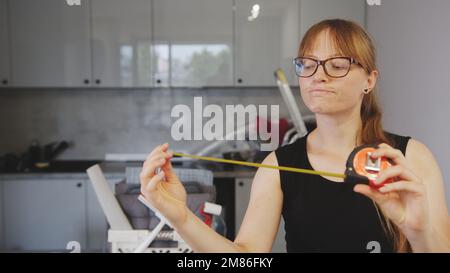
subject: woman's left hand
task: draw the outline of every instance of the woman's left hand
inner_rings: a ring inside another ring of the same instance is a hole
[[[427,200],[426,187],[423,182],[411,169],[406,159],[401,151],[397,150],[386,144],[380,144],[378,149],[372,154],[372,158],[385,157],[394,162],[393,166],[381,171],[376,181],[379,184],[388,179],[393,177],[394,182],[386,184],[377,190],[367,185],[359,184],[354,187],[354,191],[362,194],[370,198],[377,203],[384,214],[397,225],[400,229],[410,240],[428,233],[431,229]]]

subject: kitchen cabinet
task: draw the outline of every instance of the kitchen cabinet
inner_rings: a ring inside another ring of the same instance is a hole
[[[233,78],[233,1],[226,0],[153,0],[153,15],[154,69],[156,86],[192,87],[209,86],[233,86]]]
[[[151,42],[152,37],[151,6],[152,0],[131,0],[127,1],[119,0],[91,0],[92,26],[92,40],[93,82],[94,86],[111,87],[148,87],[152,86],[153,77],[151,69],[152,65],[151,56],[152,49]]]
[[[298,85],[292,60],[296,56],[300,39],[299,10],[299,0],[235,0],[235,7],[235,78],[237,86],[276,86],[276,81],[274,77],[274,71],[278,68],[282,68],[284,71],[288,80],[291,85]]]
[[[64,252],[68,242],[73,241],[78,241],[83,249],[86,245],[86,220],[85,215],[86,211],[85,192],[86,183],[82,180],[40,179],[27,178],[3,181],[4,238],[5,238],[4,246],[7,251],[51,251]]]
[[[298,86],[298,81],[292,61],[297,56],[299,44],[306,31],[314,24],[324,19],[331,18],[341,18],[355,21],[365,27],[365,10],[366,2],[362,0],[281,0],[277,1],[265,0],[235,0],[235,27],[234,31],[235,39],[235,86],[277,86],[273,74],[276,68],[282,68],[291,86]]]
[[[349,19],[365,25],[366,0],[358,0],[158,0],[99,0],[81,1],[79,5],[69,5],[63,0],[0,0],[0,86],[39,87],[187,87],[277,86],[273,73],[276,68],[283,68],[292,87],[299,85],[292,62],[297,55],[300,39],[311,25],[325,18],[340,18]]]
[[[77,87],[90,85],[91,74],[90,25],[90,17],[89,2],[81,1],[81,5],[68,5],[66,1],[56,0],[16,0],[8,2],[9,19],[10,23],[11,67],[12,82],[14,86],[35,87]]]
[[[310,27],[321,20],[337,18],[351,20],[356,22],[365,28],[366,8],[367,4],[365,0],[338,0],[340,1],[332,0],[300,0],[300,15],[301,37],[302,37]]]
[[[253,179],[251,178],[237,178],[235,181],[235,213],[236,237],[238,233],[246,212],[249,203],[252,183]],[[284,221],[281,217],[279,228],[274,242],[272,248],[272,253],[286,253],[285,233],[284,226]]]
[[[0,177],[0,251],[37,252],[70,252],[65,247],[69,241],[76,241],[80,243],[82,252],[107,252],[107,235],[108,225],[105,216],[97,199],[90,180],[82,172],[72,174],[53,174],[35,175],[31,174],[15,175],[12,179],[6,175]],[[114,185],[124,179],[119,175],[106,177],[108,184],[114,191]]]
[[[0,88],[10,85],[10,80],[9,65],[10,65],[8,36],[9,36],[8,32],[9,30],[8,26],[7,11],[7,0],[0,0]]]

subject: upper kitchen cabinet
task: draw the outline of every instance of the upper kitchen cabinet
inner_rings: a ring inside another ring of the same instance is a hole
[[[320,21],[326,19],[332,19],[337,18],[355,21],[357,23],[358,23],[365,28],[365,16],[366,18],[365,9],[367,4],[365,0],[338,0],[340,1],[332,0],[300,0],[300,19],[301,33],[302,37],[311,26]]]
[[[0,87],[4,87],[10,85],[10,76],[9,69],[10,61],[9,56],[8,31],[7,8],[7,0],[0,0]]]
[[[12,61],[11,66],[12,81],[14,86],[37,87],[71,87],[89,85],[91,77],[90,52],[90,24],[89,2],[81,0],[81,5],[68,5],[66,1],[56,0],[14,0],[9,2],[10,40]]]
[[[151,26],[151,0],[91,0],[92,24],[93,76],[94,86],[122,87],[152,87],[151,54],[152,49],[151,44],[152,35]]]
[[[278,67],[283,69],[290,84],[294,85],[298,84],[296,78],[292,60],[296,55],[300,37],[299,24],[299,0],[235,0],[235,41],[236,55],[235,78],[237,86],[275,86],[276,82],[274,76],[274,72]]]
[[[155,82],[156,86],[194,87],[203,86],[233,86],[233,54],[232,50],[233,38],[233,0],[154,0],[153,7],[153,29],[154,55],[153,62]]]

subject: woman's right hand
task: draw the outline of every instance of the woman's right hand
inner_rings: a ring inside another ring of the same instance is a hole
[[[166,142],[165,144],[157,146],[149,155],[144,163],[140,175],[141,189],[141,193],[149,203],[163,214],[172,225],[179,225],[185,222],[187,215],[187,208],[186,203],[187,195],[183,185],[174,172],[170,160],[173,156],[173,152],[168,152],[169,145]],[[158,174],[156,172],[157,168],[161,168]]]

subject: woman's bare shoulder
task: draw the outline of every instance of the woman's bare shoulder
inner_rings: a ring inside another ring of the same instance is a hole
[[[405,156],[408,161],[415,165],[418,164],[419,168],[421,166],[429,166],[434,163],[435,163],[435,159],[433,154],[431,151],[425,144],[418,140],[411,138],[408,143],[406,150]]]

